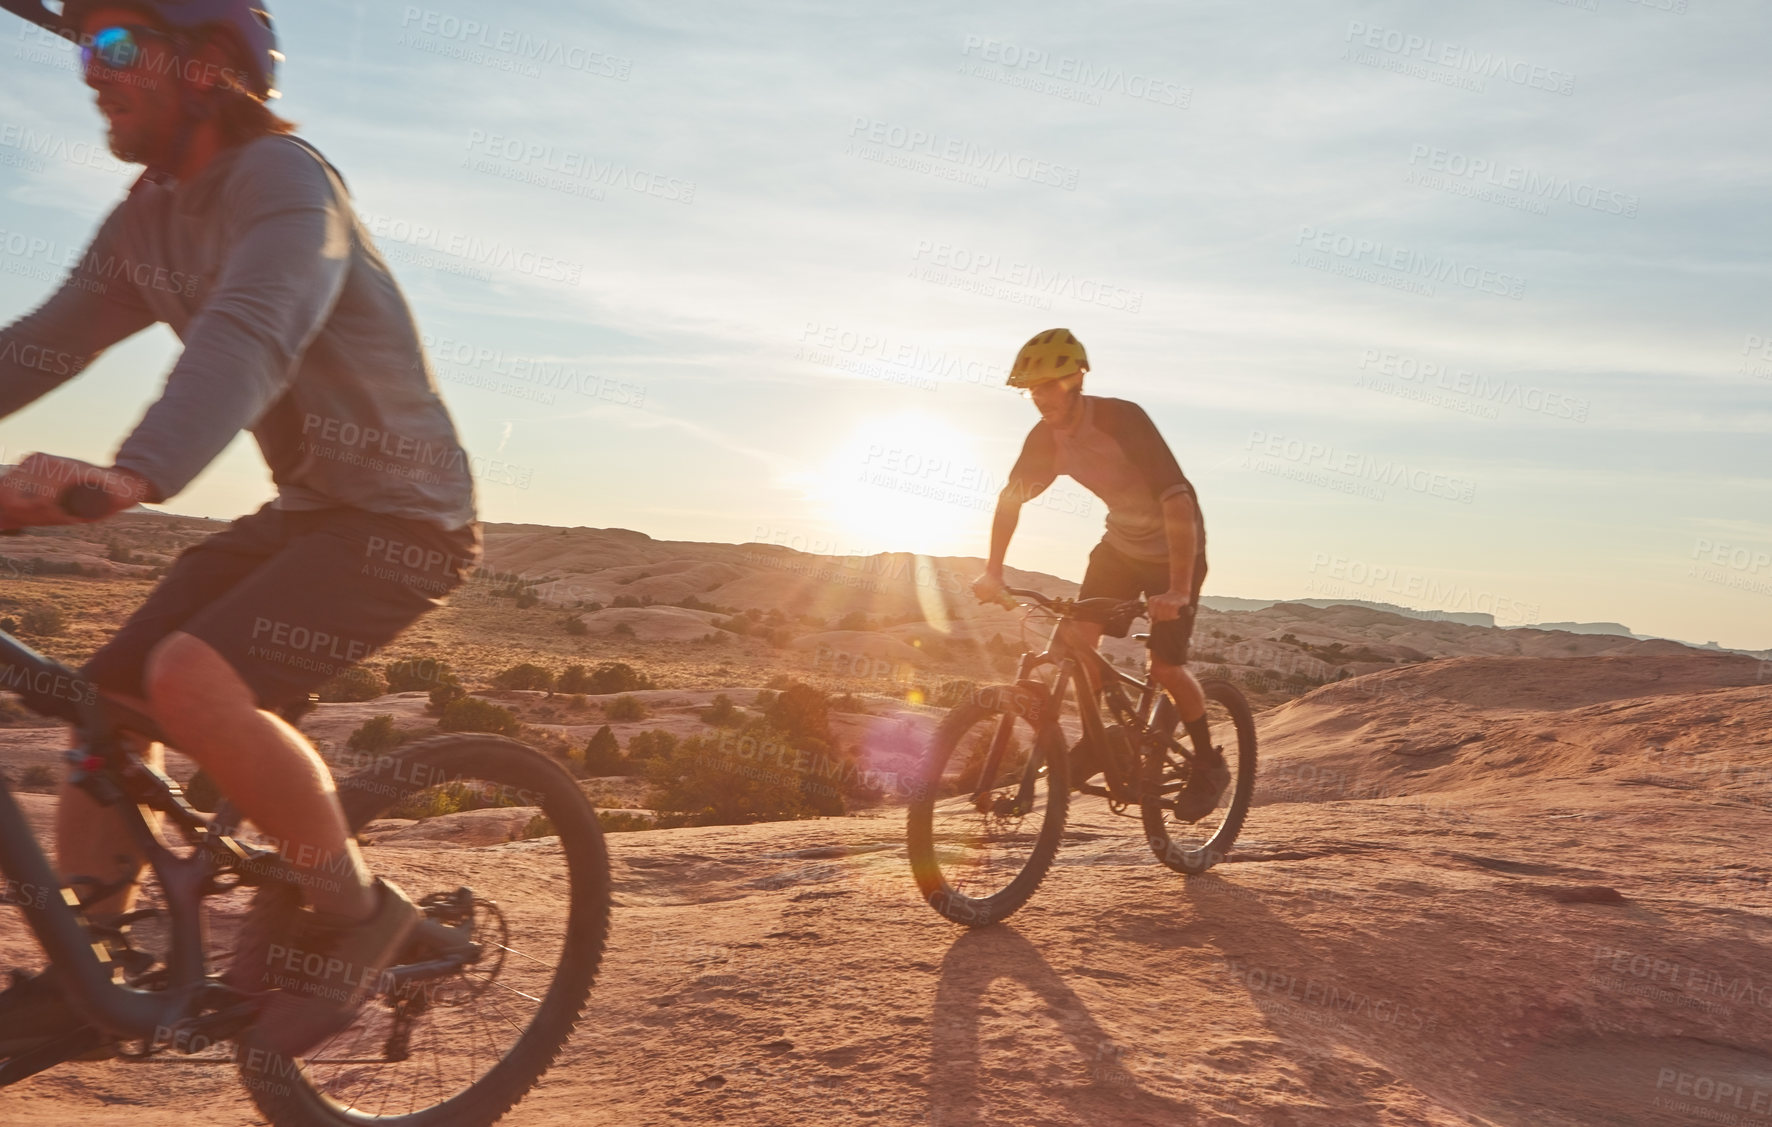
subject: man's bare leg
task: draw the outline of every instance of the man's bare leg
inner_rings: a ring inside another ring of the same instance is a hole
[[[173,633],[150,654],[146,675],[147,709],[175,747],[201,765],[242,813],[278,844],[287,861],[315,875],[306,885],[306,899],[314,909],[350,918],[364,918],[376,908],[369,875],[347,826],[328,768],[301,733],[271,713],[258,709],[254,692],[213,648],[189,634]],[[63,805],[57,821],[58,857],[64,874],[85,874],[110,879],[135,872],[140,867],[131,850],[119,851],[123,828],[114,815],[64,787]]]

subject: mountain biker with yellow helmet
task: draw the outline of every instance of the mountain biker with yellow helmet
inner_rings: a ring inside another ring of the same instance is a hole
[[[296,1056],[348,1023],[421,916],[405,895],[366,871],[325,764],[301,733],[275,713],[387,643],[466,578],[481,549],[471,476],[402,292],[358,220],[340,174],[269,108],[281,54],[262,0],[0,0],[0,6],[76,43],[116,157],[147,169],[105,221],[59,291],[34,312],[0,331],[0,418],[17,411],[80,373],[106,348],[160,321],[184,343],[162,391],[107,467],[36,453],[0,481],[0,528],[85,522],[179,494],[243,429],[253,432],[277,488],[276,500],[180,555],[155,590],[83,670],[90,681],[144,710],[303,874],[307,905],[274,922],[276,942],[323,969],[309,980],[284,977],[258,1013],[258,1045]],[[66,785],[58,809],[58,860],[65,879],[83,888],[94,921],[126,911],[142,866],[113,813]],[[266,968],[238,953],[228,981],[242,991],[263,991]],[[28,997],[58,1000],[41,975],[13,987]],[[87,485],[86,505],[67,505],[72,483]],[[19,1018],[13,1032],[46,1032]]]
[[[1206,566],[1204,525],[1195,492],[1146,412],[1129,401],[1084,395],[1081,387],[1090,365],[1084,347],[1068,329],[1057,328],[1035,335],[1018,352],[1006,383],[1027,392],[1041,416],[1029,434],[995,508],[987,567],[972,587],[980,599],[991,602],[1003,597],[1005,557],[1024,503],[1043,492],[1059,474],[1069,475],[1107,505],[1106,534],[1091,554],[1078,597],[1127,600],[1149,595],[1151,674],[1170,695],[1206,770],[1192,774],[1176,801],[1176,811],[1184,820],[1197,821],[1212,811],[1229,782],[1229,768],[1209,738],[1202,688],[1185,667]],[[1104,628],[1093,623],[1072,622],[1076,644],[1093,649]],[[1085,782],[1092,769],[1077,767],[1075,783]]]

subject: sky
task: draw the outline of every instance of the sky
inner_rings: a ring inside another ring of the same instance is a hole
[[[1616,620],[1641,633],[1754,649],[1772,647],[1772,297],[1767,6],[1757,0],[1499,0],[1482,3],[911,3],[864,11],[807,3],[306,2],[275,7],[287,57],[280,108],[339,168],[413,305],[477,474],[483,519],[639,530],[661,539],[774,542],[820,552],[984,555],[994,499],[1036,413],[1001,381],[1021,341],[1055,325],[1072,329],[1090,351],[1089,393],[1137,401],[1156,421],[1198,491],[1208,530],[1209,596],[1356,598],[1495,615],[1499,624]],[[0,319],[24,314],[44,298],[133,174],[102,151],[100,122],[67,47],[0,13]],[[77,381],[0,424],[0,462],[40,449],[105,463],[157,392],[179,345],[162,327],[115,348]],[[1008,562],[1076,579],[1101,531],[1102,504],[1064,478],[1025,513]],[[229,518],[261,505],[272,490],[251,438],[243,435],[169,510]]]

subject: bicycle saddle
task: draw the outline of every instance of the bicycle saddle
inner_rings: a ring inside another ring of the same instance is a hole
[[[1140,600],[1125,601],[1109,598],[1092,598],[1076,602],[1072,611],[1072,618],[1101,625],[1105,633],[1115,637],[1124,637],[1129,630],[1132,622],[1144,609]]]

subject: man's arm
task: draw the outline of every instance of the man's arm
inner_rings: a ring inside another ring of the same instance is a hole
[[[1162,502],[1166,539],[1168,547],[1171,591],[1191,598],[1194,577],[1193,573],[1198,546],[1198,508],[1193,494],[1190,490],[1172,494]]]
[[[1029,500],[1043,492],[1055,478],[1054,463],[1055,449],[1050,435],[1043,423],[1036,426],[1030,434],[1004,488],[1000,491],[992,523],[990,554],[984,574],[973,584],[973,591],[981,601],[996,601],[1002,594],[1003,574],[1008,546],[1018,525],[1020,508]]]
[[[158,501],[180,492],[243,430],[254,424],[285,392],[298,371],[301,357],[332,313],[348,273],[352,233],[343,195],[318,159],[295,144],[258,142],[246,153],[223,202],[233,244],[214,289],[185,332],[185,350],[169,376],[164,391],[120,449],[115,464],[152,482]]]
[[[122,221],[119,208],[106,220],[77,265],[71,270],[59,290],[35,311],[0,331],[0,419],[17,412],[80,373],[108,347],[148,326],[155,319],[128,281],[104,277],[98,265],[113,260],[117,253],[115,232]]]

